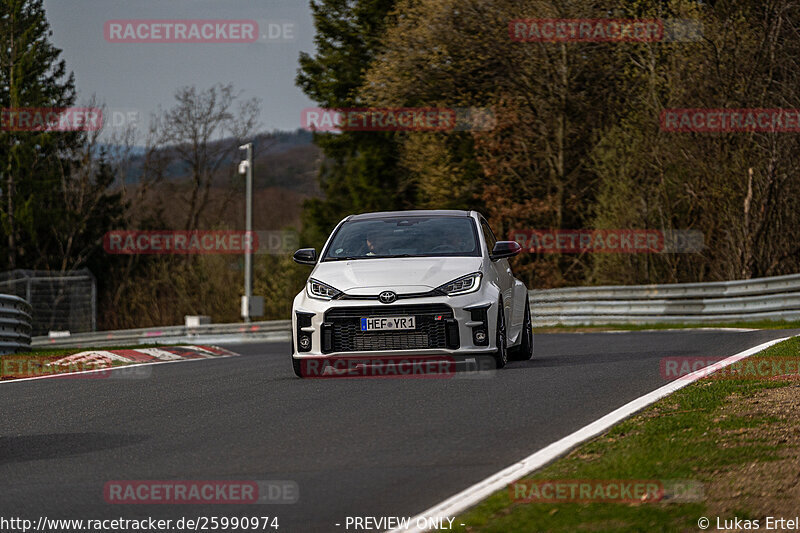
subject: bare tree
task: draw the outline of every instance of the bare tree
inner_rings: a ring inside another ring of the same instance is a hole
[[[198,228],[200,215],[207,206],[212,183],[220,168],[237,157],[238,147],[252,136],[259,125],[260,101],[255,98],[241,100],[241,93],[236,93],[231,85],[216,85],[206,90],[199,90],[194,87],[182,87],[175,93],[176,105],[169,110],[160,112],[152,118],[150,130],[151,138],[148,148],[148,170],[162,176],[168,163],[176,160],[185,165],[191,184],[187,203],[188,207],[183,228],[190,231]]]

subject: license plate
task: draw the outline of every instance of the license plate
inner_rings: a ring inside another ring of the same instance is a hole
[[[405,330],[412,330],[416,328],[415,317],[373,317],[361,318],[361,331],[382,331]]]

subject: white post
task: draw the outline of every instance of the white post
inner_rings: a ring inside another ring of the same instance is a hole
[[[253,146],[253,142],[240,146],[240,150],[247,150],[246,163],[246,231],[247,238],[251,245],[246,247],[244,254],[244,276],[245,292],[244,301],[242,307],[242,315],[245,322],[250,322],[250,304],[252,297],[252,184],[253,172],[252,168]]]

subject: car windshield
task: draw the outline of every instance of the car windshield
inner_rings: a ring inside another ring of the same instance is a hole
[[[479,256],[480,252],[475,227],[472,219],[465,217],[416,217],[398,217],[349,221],[340,226],[327,250],[324,260],[362,259],[400,257],[469,256]]]

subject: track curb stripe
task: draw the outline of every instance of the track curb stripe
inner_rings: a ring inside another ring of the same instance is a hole
[[[142,352],[138,350],[131,350],[125,349],[123,350],[114,350],[110,352],[113,353],[131,361],[142,362],[148,362],[157,361],[158,359],[151,355]],[[58,365],[58,362],[54,363]]]
[[[112,359],[130,362],[146,362],[169,361],[185,359],[210,358],[237,355],[232,352],[223,351],[217,347],[197,346],[187,346],[172,346],[131,349],[124,349],[105,351],[91,351],[76,353],[48,364],[51,365],[61,365],[80,360],[95,354],[101,354]]]
[[[45,379],[63,378],[77,375],[126,369],[136,366],[149,366],[149,365],[217,359],[239,356],[239,354],[221,347],[205,345],[182,345],[180,346],[167,346],[159,348],[127,349],[106,351],[96,350],[81,352],[64,357],[58,360],[46,363],[46,366],[68,366],[80,363],[96,363],[100,368],[70,372],[49,374],[47,375],[0,380],[0,385],[9,383]],[[111,360],[129,363],[121,366],[110,366]]]
[[[791,336],[766,342],[684,376],[630,402],[578,430],[445,500],[411,518],[409,524],[416,524],[418,518],[433,517],[453,517],[478,503],[495,492],[563,455],[578,445],[598,435],[642,409],[713,372],[762,351],[775,344],[788,340]],[[425,532],[429,530],[413,527],[408,529],[393,529],[389,533]]]

